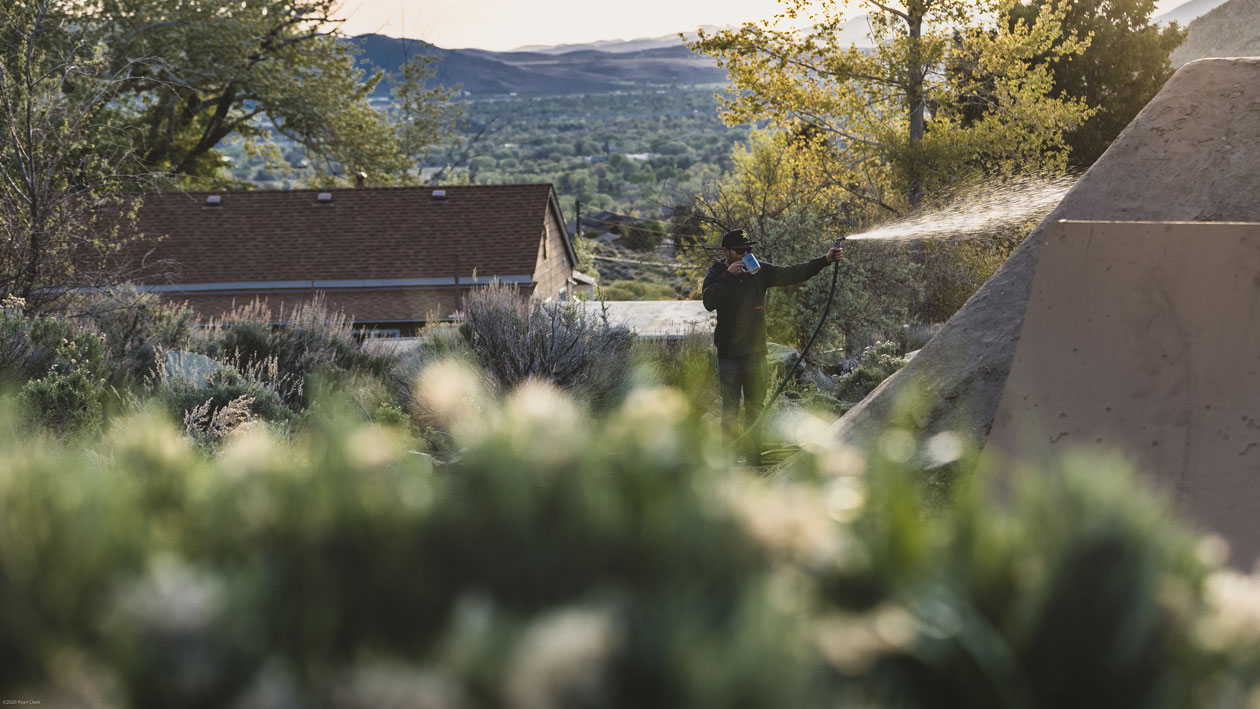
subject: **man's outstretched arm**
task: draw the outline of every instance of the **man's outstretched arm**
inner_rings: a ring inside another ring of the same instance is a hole
[[[769,265],[763,267],[768,271],[766,283],[770,286],[784,286],[804,282],[818,273],[843,255],[843,249],[834,246],[823,256],[802,263],[784,267]]]

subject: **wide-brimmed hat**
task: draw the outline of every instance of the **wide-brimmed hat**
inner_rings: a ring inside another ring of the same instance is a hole
[[[729,231],[723,236],[721,244],[723,248],[729,248],[734,249],[751,247],[759,242],[750,239],[744,230],[740,229],[734,229]]]

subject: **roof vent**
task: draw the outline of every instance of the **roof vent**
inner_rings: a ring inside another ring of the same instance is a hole
[[[222,199],[220,195],[207,195],[204,206],[207,207],[221,207],[221,199]]]
[[[331,192],[322,192],[317,194],[317,205],[331,205],[333,197]]]
[[[432,197],[433,201],[444,201],[447,199],[447,195],[446,190],[442,189],[435,189],[432,193]]]

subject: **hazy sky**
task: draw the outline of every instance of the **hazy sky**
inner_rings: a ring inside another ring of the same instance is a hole
[[[547,45],[577,43],[606,39],[631,39],[664,35],[705,25],[724,25],[771,17],[781,7],[776,0],[621,0],[615,2],[583,0],[449,0],[442,2],[415,0],[343,0],[341,16],[345,18],[344,31],[352,35],[372,32],[423,39],[446,48],[477,48],[501,50],[536,44]]]
[[[583,0],[344,0],[340,15],[347,20],[342,28],[350,35],[372,33],[419,38],[446,48],[475,48],[505,50],[527,45],[549,45],[658,36],[691,29],[701,25],[724,25],[771,17],[782,6],[774,0]],[[1173,8],[1186,0],[1159,0],[1155,15]]]

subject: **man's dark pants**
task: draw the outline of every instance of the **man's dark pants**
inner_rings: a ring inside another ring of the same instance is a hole
[[[738,434],[738,416],[742,394],[746,427],[752,426],[760,415],[764,404],[767,386],[767,368],[765,355],[760,354],[745,357],[717,360],[719,386],[722,405],[722,423],[729,439],[734,441]],[[760,425],[749,430],[742,443],[748,465],[760,465],[761,441]]]

